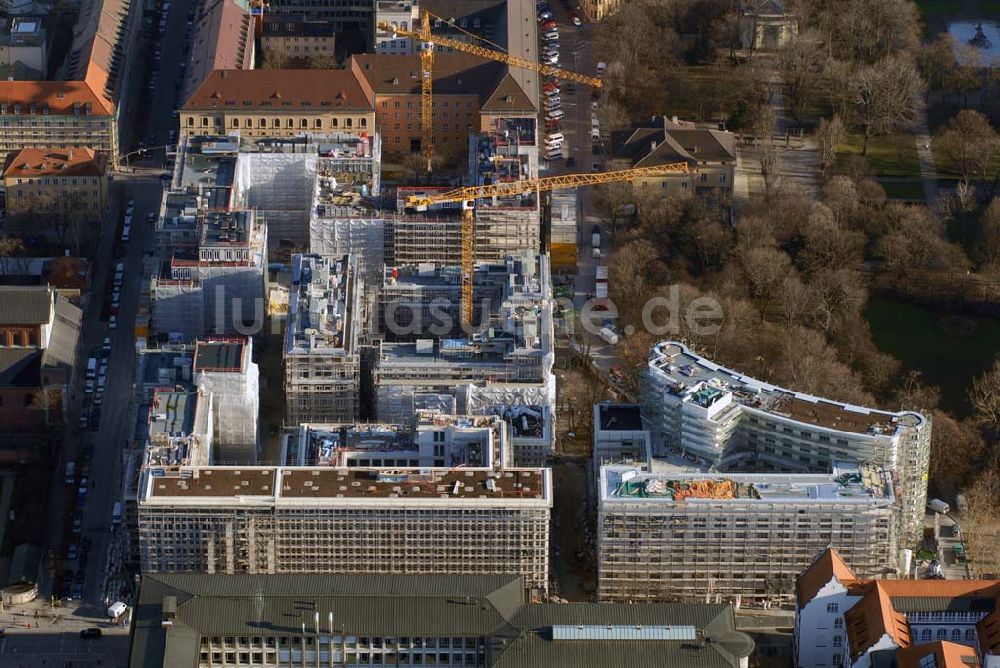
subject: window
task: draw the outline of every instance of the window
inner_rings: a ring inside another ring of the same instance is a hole
[[[193,127],[194,125],[194,118],[192,117],[188,117],[187,120],[187,124],[189,127]]]
[[[292,128],[294,127],[294,123],[293,119],[288,118],[286,124],[287,128]]]
[[[202,127],[208,127],[209,125],[209,121],[208,117],[202,117]]]
[[[924,628],[921,633],[921,642],[930,642],[932,638],[932,631],[928,628]]]
[[[965,632],[965,641],[970,643],[976,641],[976,632],[974,628],[968,628]]]
[[[838,618],[834,620],[834,629],[839,629],[843,628],[843,618],[838,617]]]
[[[252,127],[252,120],[248,118],[245,121],[245,127],[249,128]]]
[[[234,118],[233,120],[232,118],[232,127],[237,128],[239,127],[239,123],[238,119]]]
[[[259,127],[262,128],[266,128],[266,119],[264,118],[260,118],[259,121]]]
[[[322,120],[320,119],[316,119],[314,125],[315,129],[321,129],[322,127]]]
[[[937,630],[936,637],[937,640],[946,640],[947,638],[947,630],[942,628],[941,628]]]
[[[962,638],[962,633],[961,629],[957,628],[953,628],[951,634],[951,638],[952,642],[961,642]]]
[[[920,658],[919,663],[919,668],[937,668],[936,654],[932,653]]]
[[[836,647],[841,647],[843,643],[843,636],[841,635],[834,635],[833,638],[833,646]]]
[[[353,118],[348,117],[345,121],[345,126],[349,128],[352,127],[353,122]]]
[[[363,116],[360,120],[360,127],[365,128],[367,127],[367,119]]]
[[[837,613],[839,609],[839,607],[838,603],[828,603],[827,608],[827,612],[830,613]]]
[[[308,123],[307,119],[301,119],[300,122],[300,127],[306,129],[304,128],[308,128]]]

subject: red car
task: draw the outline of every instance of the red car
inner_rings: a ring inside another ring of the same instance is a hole
[[[547,31],[555,28],[558,26],[554,20],[550,20],[546,22],[541,25],[542,30]]]

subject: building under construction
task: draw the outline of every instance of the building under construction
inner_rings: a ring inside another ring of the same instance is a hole
[[[796,577],[825,549],[832,545],[861,577],[883,574],[897,558],[899,502],[891,474],[876,465],[834,467],[832,474],[730,474],[652,473],[636,467],[611,465],[600,469],[598,511],[599,599],[608,601],[737,599],[784,601],[794,596]]]
[[[362,286],[357,274],[353,256],[344,256],[338,259],[301,254],[293,256],[291,289],[284,347],[285,391],[288,423],[294,425],[306,422],[352,422],[358,418],[361,371],[360,346]]]
[[[143,573],[186,572],[192,573],[259,574],[318,572],[368,574],[479,573],[522,575],[530,592],[544,596],[548,583],[549,521],[552,502],[551,473],[546,469],[420,468],[394,469],[311,467],[147,467],[140,482],[138,522],[141,565]]]
[[[457,414],[502,416],[511,423],[515,462],[520,465],[540,465],[551,454],[554,398],[552,306],[547,256],[524,252],[508,257],[504,264],[478,264],[474,274],[474,299],[478,329],[467,334],[460,326],[460,277],[458,267],[388,267],[378,297],[376,321],[377,353],[373,368],[377,418],[383,422],[406,423],[419,408],[450,403]]]

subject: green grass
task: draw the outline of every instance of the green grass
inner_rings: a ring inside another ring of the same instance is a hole
[[[888,181],[883,181],[879,181],[885,190],[888,198],[892,199],[908,201],[924,201],[925,194],[922,180]]]
[[[868,152],[865,158],[876,176],[921,177],[915,141],[912,135],[901,133],[882,137],[871,137],[869,141]],[[837,148],[838,163],[842,162],[845,156],[862,154],[863,136],[859,133],[849,134],[846,142]]]
[[[952,334],[942,326],[944,315],[932,309],[886,298],[876,297],[869,300],[866,310],[874,340],[879,349],[898,358],[906,369],[922,371],[924,383],[941,387],[941,407],[963,417],[971,412],[966,391],[973,377],[980,374],[992,365],[1000,336],[1000,319],[976,316],[958,316],[963,320],[974,324],[973,330],[967,334]]]

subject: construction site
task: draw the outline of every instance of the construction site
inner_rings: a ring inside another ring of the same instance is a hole
[[[597,531],[600,600],[614,601],[661,600],[742,600],[746,603],[791,601],[797,576],[823,550],[833,545],[859,574],[883,575],[886,568],[898,562],[900,502],[891,473],[874,464],[835,466],[830,474],[697,474],[648,471],[635,466],[608,465],[600,468]]]

